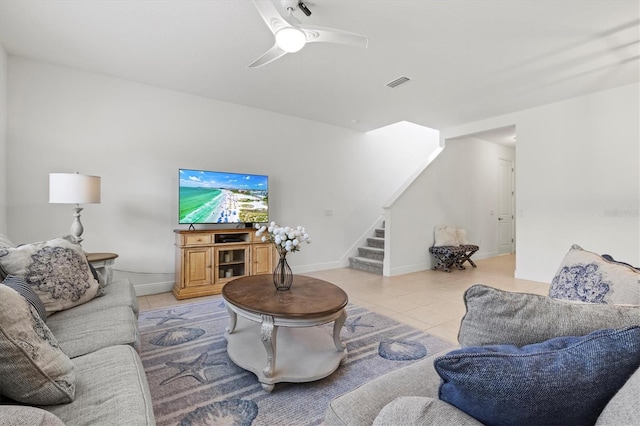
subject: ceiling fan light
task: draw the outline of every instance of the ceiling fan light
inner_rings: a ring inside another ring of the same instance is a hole
[[[277,46],[282,50],[289,53],[293,53],[298,51],[302,49],[306,42],[306,37],[303,31],[293,27],[287,27],[281,29],[275,34],[275,38]]]

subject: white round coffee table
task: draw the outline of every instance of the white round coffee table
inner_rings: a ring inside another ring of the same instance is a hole
[[[277,382],[307,382],[320,379],[332,374],[347,357],[346,345],[340,340],[340,332],[345,321],[348,298],[344,291],[331,283],[310,277],[295,275],[291,289],[284,291],[275,290],[271,275],[257,275],[239,278],[228,283],[221,290],[231,320],[225,334],[228,355],[235,364],[255,374],[266,392],[271,392]],[[321,325],[334,322],[331,331]]]

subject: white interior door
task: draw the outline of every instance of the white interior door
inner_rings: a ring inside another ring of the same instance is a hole
[[[498,187],[498,255],[514,253],[514,242],[515,238],[514,231],[514,176],[513,161],[509,160],[499,159]]]

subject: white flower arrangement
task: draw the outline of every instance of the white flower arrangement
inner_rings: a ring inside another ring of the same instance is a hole
[[[257,229],[256,236],[262,236],[262,242],[272,242],[275,246],[281,256],[285,256],[287,253],[299,251],[303,242],[310,243],[309,236],[304,227],[298,226],[295,228],[278,226],[275,222],[271,222],[268,226],[256,224],[255,226]],[[262,235],[266,231],[268,235]]]

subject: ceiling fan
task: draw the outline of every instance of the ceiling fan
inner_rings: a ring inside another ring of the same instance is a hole
[[[273,47],[248,66],[254,68],[263,66],[287,54],[299,51],[308,43],[319,42],[334,43],[359,47],[367,47],[368,40],[366,36],[331,28],[327,28],[301,24],[292,14],[299,9],[307,16],[311,15],[309,8],[300,0],[280,0],[282,7],[286,12],[287,16],[282,15],[271,0],[253,0],[260,14],[275,37],[275,43]]]

